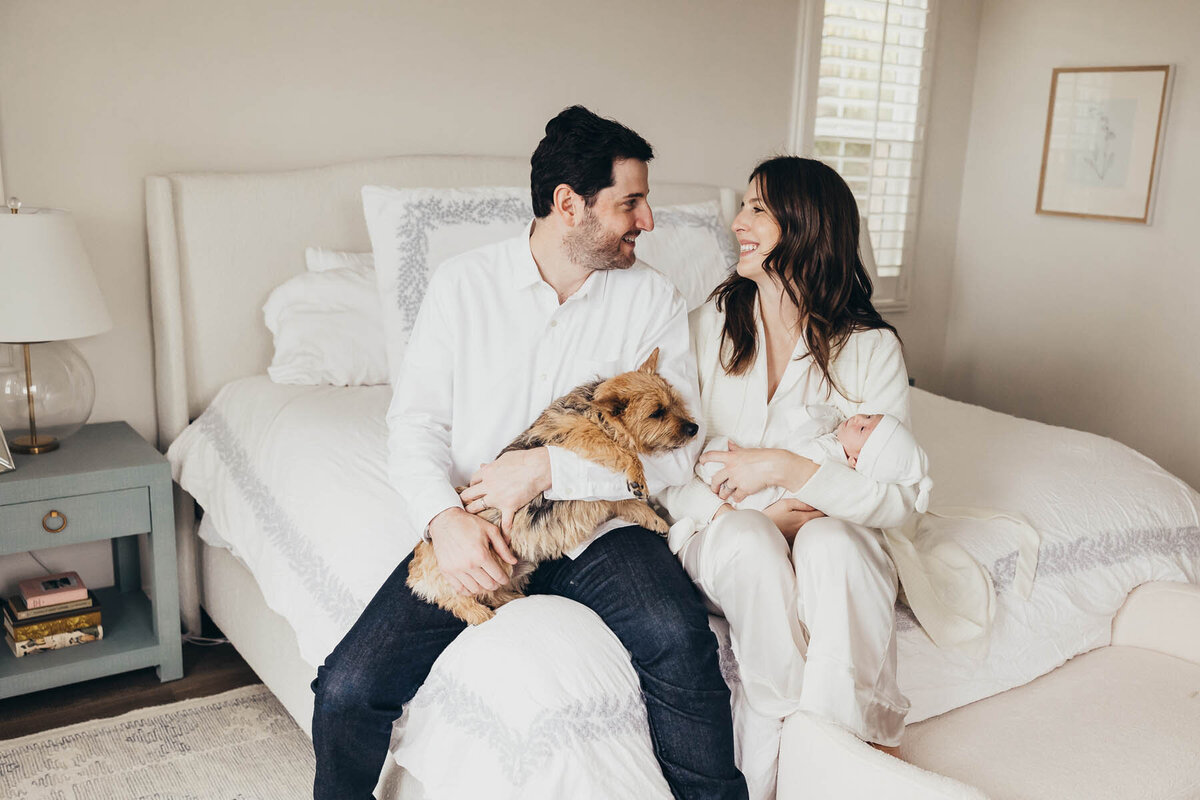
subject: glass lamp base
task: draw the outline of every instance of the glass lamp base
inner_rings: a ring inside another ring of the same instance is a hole
[[[90,416],[95,394],[93,375],[83,357],[75,347],[66,341],[27,344],[0,344],[0,429],[8,440],[13,451],[25,454],[40,454],[58,449],[60,443],[79,430]]]
[[[50,452],[59,449],[60,441],[55,437],[43,435],[39,435],[35,438],[28,435],[13,437],[9,443],[12,451],[24,454],[38,454]]]

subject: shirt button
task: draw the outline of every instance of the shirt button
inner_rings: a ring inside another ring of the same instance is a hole
[[[557,322],[556,320],[552,320],[550,323],[550,327],[552,327],[552,328],[557,326]]]
[[[543,381],[547,380],[547,374],[544,373],[539,376],[539,379]]]

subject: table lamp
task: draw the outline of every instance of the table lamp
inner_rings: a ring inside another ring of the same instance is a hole
[[[95,397],[94,377],[81,353],[67,341],[108,331],[113,326],[71,214],[58,209],[22,208],[17,198],[11,198],[6,211],[0,207],[0,425],[15,453],[43,453],[57,449],[61,440],[76,432],[89,418]]]

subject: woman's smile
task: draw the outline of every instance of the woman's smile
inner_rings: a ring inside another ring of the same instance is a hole
[[[731,226],[739,243],[739,251],[738,273],[744,277],[754,279],[763,275],[762,264],[765,257],[779,240],[781,233],[779,224],[768,209],[762,197],[761,188],[757,180],[750,184],[744,195],[741,208]]]

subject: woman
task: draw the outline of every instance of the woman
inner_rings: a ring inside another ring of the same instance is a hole
[[[898,336],[870,304],[871,284],[858,253],[859,221],[856,200],[837,173],[818,161],[781,156],[756,167],[733,227],[742,249],[736,270],[690,318],[708,437],[729,436],[731,451],[706,453],[701,459],[724,464],[709,486],[700,480],[668,491],[662,499],[674,520],[671,545],[712,607],[728,619],[748,701],[760,713],[781,718],[801,709],[835,722],[866,741],[890,748],[898,743],[909,704],[897,687],[894,607],[899,581],[879,528],[899,526],[913,509],[915,489],[878,483],[837,462],[818,465],[783,448],[793,418],[811,404],[833,405],[847,418],[856,413],[888,413],[909,424],[908,383]],[[762,512],[734,510],[730,504],[769,486],[784,486],[790,494]]]

